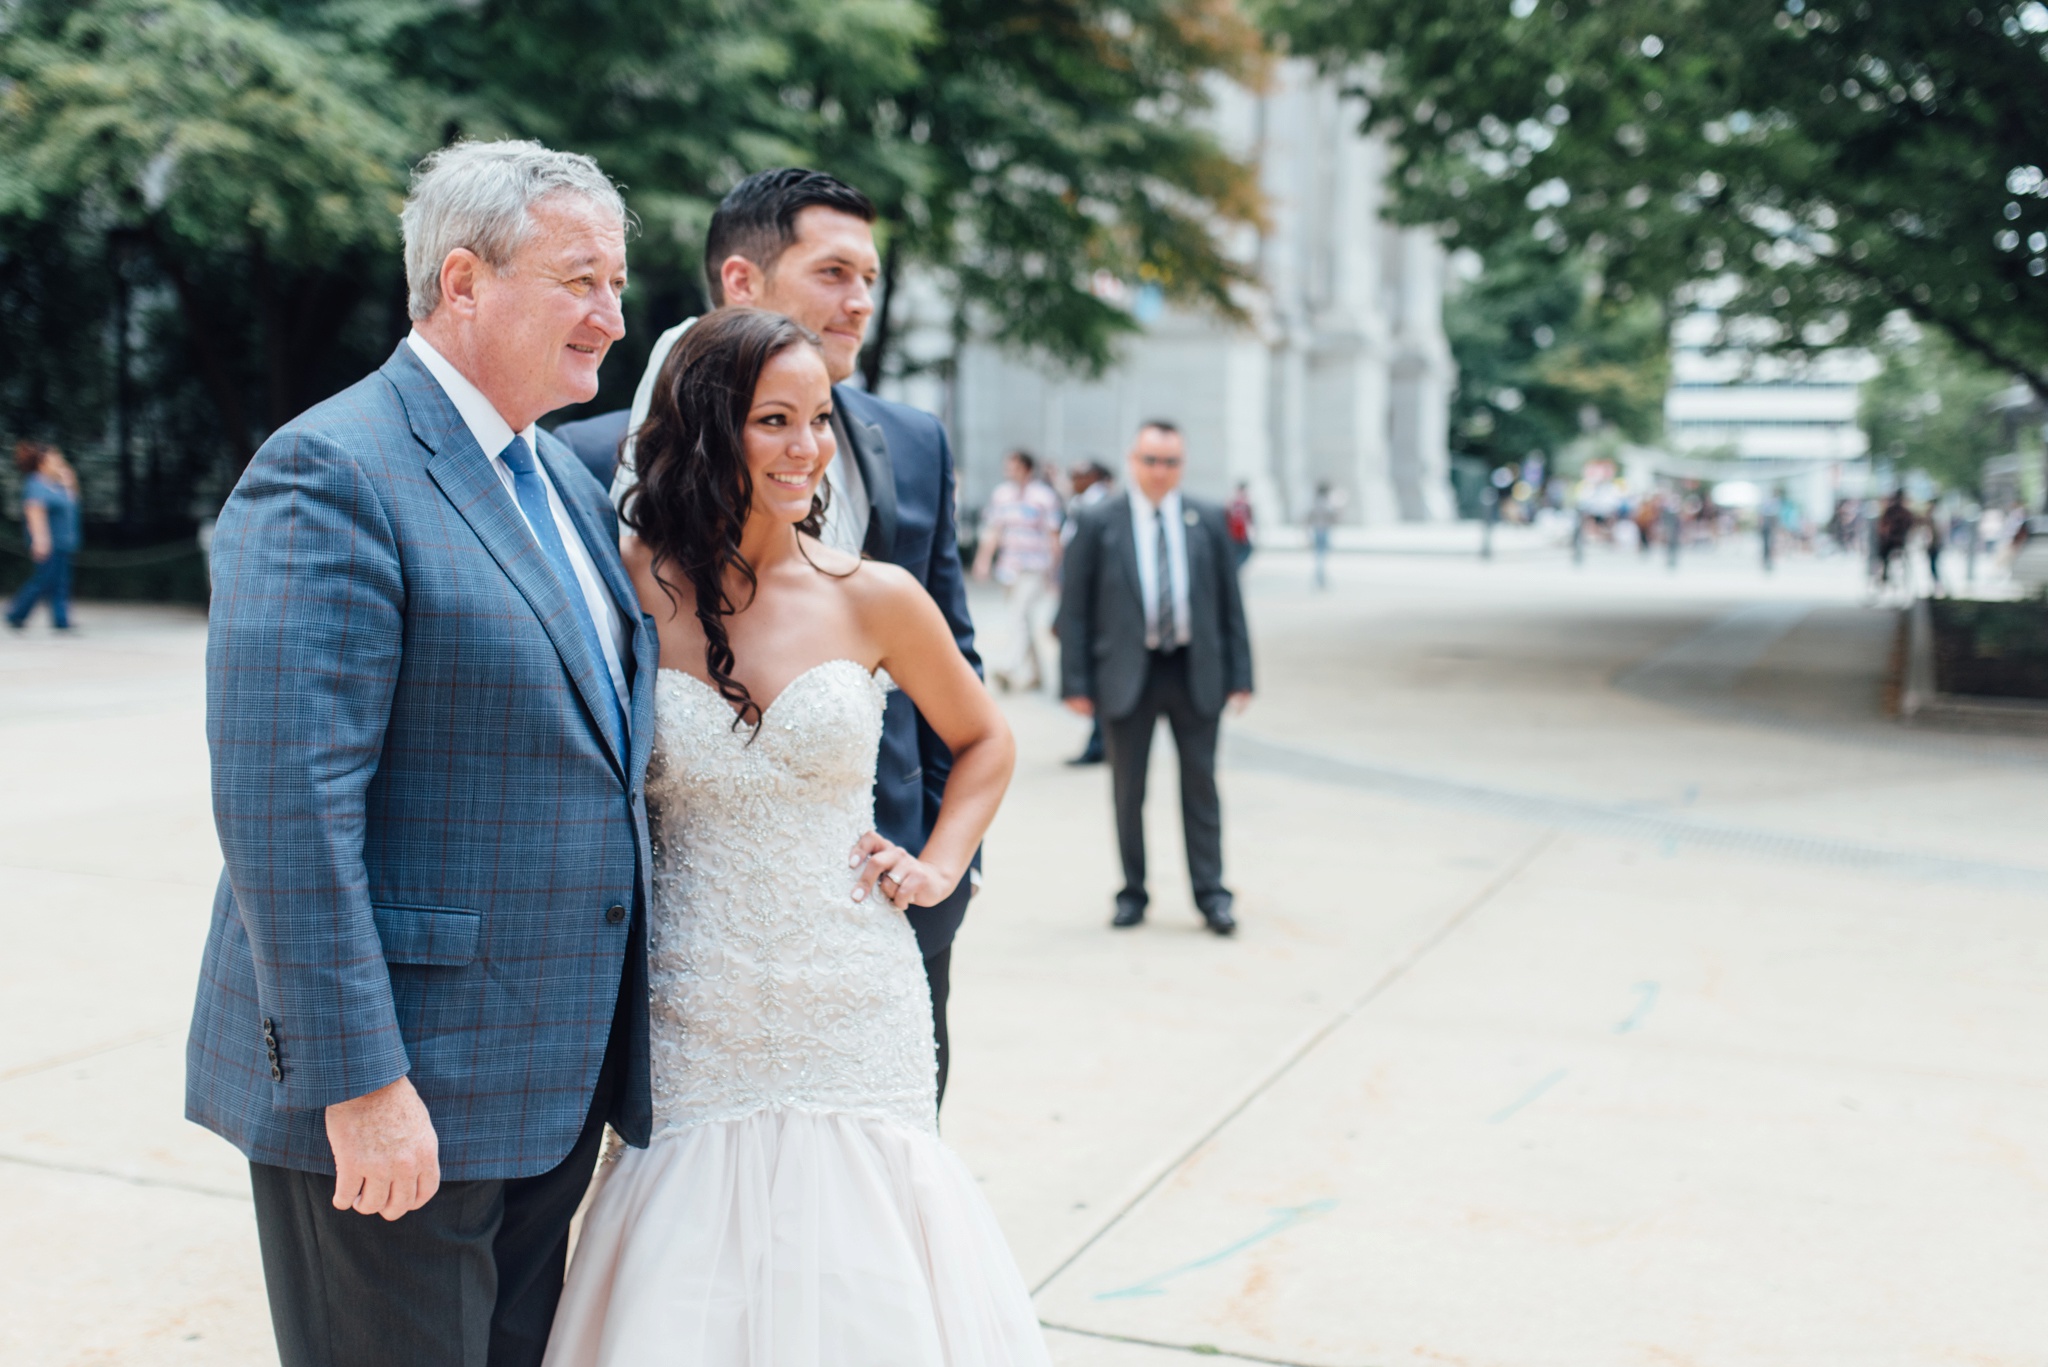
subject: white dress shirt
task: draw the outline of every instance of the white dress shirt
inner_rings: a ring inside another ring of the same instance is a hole
[[[826,545],[858,555],[862,553],[873,509],[842,420],[835,407],[831,420],[838,451],[824,473],[828,491],[826,519],[821,538]],[[697,319],[691,317],[665,331],[656,339],[634,397],[611,493],[616,506],[625,511],[624,495],[636,478],[635,435],[649,414],[660,370],[670,353]]]
[[[586,610],[598,627],[597,637],[623,712],[630,718],[630,695],[622,663],[629,639],[624,618],[602,579],[543,462],[538,459],[537,426],[530,425],[522,434],[535,454],[535,467],[545,488],[557,530],[576,576]],[[516,435],[489,400],[455,367],[415,330],[407,339],[414,352],[443,389],[495,470],[532,535],[532,526],[518,502],[513,472],[501,456]]]
[[[1185,646],[1192,640],[1189,601],[1189,573],[1186,546],[1183,505],[1178,489],[1169,492],[1156,508],[1136,487],[1131,488],[1129,498],[1149,649],[1159,649],[1164,644],[1155,638],[1159,601],[1157,536],[1160,528],[1159,516],[1163,513],[1176,639],[1175,644]]]

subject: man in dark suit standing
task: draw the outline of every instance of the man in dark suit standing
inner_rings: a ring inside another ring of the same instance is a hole
[[[726,195],[711,218],[705,249],[707,284],[714,305],[758,307],[783,314],[818,335],[833,386],[833,427],[840,453],[827,468],[828,510],[822,539],[837,548],[899,565],[920,580],[946,617],[962,652],[979,673],[954,525],[954,466],[945,428],[929,413],[849,387],[872,312],[880,260],[872,237],[876,209],[863,193],[825,173],[781,167],[747,176]],[[935,823],[953,757],[901,691],[888,696],[874,795],[877,833],[911,851],[923,848]],[[976,870],[939,906],[909,910],[931,986],[940,1098],[950,1065],[946,1012],[950,983],[950,948],[979,875]],[[667,330],[655,343],[634,406],[613,495],[622,498],[633,482],[631,434],[645,417],[661,365],[694,318]]]
[[[1220,717],[1226,701],[1241,711],[1253,691],[1250,645],[1226,518],[1221,507],[1186,497],[1179,491],[1185,464],[1184,438],[1173,423],[1156,419],[1142,426],[1129,455],[1129,489],[1083,512],[1068,552],[1059,621],[1063,696],[1070,710],[1102,720],[1125,882],[1117,896],[1113,927],[1128,928],[1142,923],[1148,901],[1142,813],[1153,733],[1162,714],[1170,723],[1178,751],[1184,831],[1195,902],[1207,926],[1219,936],[1234,933],[1233,895],[1222,883],[1221,816],[1214,772]]]

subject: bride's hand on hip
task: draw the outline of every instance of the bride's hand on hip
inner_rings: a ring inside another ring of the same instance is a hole
[[[950,896],[958,882],[957,876],[950,877],[935,866],[911,855],[907,850],[870,831],[854,846],[848,864],[860,871],[852,896],[855,901],[864,901],[872,891],[900,911],[913,906],[935,906]]]

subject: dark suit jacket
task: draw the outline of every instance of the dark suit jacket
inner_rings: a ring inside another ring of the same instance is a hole
[[[925,412],[842,385],[834,388],[834,397],[872,506],[865,553],[905,568],[923,584],[945,616],[963,654],[980,673],[966,598],[954,518],[955,472],[947,435],[938,420]],[[902,692],[889,694],[875,788],[876,831],[913,852],[921,848],[934,828],[953,756]],[[927,957],[949,946],[965,914],[970,887],[965,877],[950,899],[936,907],[911,909],[908,916]]]
[[[630,409],[622,409],[562,424],[554,429],[553,434],[567,445],[604,488],[610,489],[618,462],[619,450],[630,416]]]
[[[1076,533],[1065,554],[1063,591],[1057,629],[1061,648],[1062,696],[1091,698],[1102,718],[1112,720],[1131,714],[1141,698],[1150,665],[1129,493],[1120,493],[1080,513]],[[1193,499],[1182,493],[1189,578],[1188,681],[1194,706],[1206,713],[1219,713],[1230,694],[1254,688],[1250,644],[1225,514],[1220,506]]]

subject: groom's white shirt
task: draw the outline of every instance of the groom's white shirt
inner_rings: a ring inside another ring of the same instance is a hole
[[[857,462],[850,454],[851,445],[836,406],[831,419],[838,453],[826,468],[826,481],[829,492],[822,542],[832,547],[859,556],[865,545],[872,508]],[[634,435],[648,415],[659,373],[667,357],[696,319],[692,317],[662,333],[655,343],[634,397],[612,489],[614,504],[624,511],[624,494],[636,478]]]
[[[521,435],[536,452],[535,464],[546,492],[557,530],[577,578],[580,592],[590,619],[600,627],[597,635],[617,696],[623,701],[631,698],[622,663],[628,640],[625,622],[597,570],[545,467],[537,458],[537,425],[530,425]],[[491,402],[468,379],[415,330],[406,339],[419,359],[445,392],[519,508],[513,473],[501,455],[516,435]],[[532,526],[521,507],[521,517],[533,534]]]

